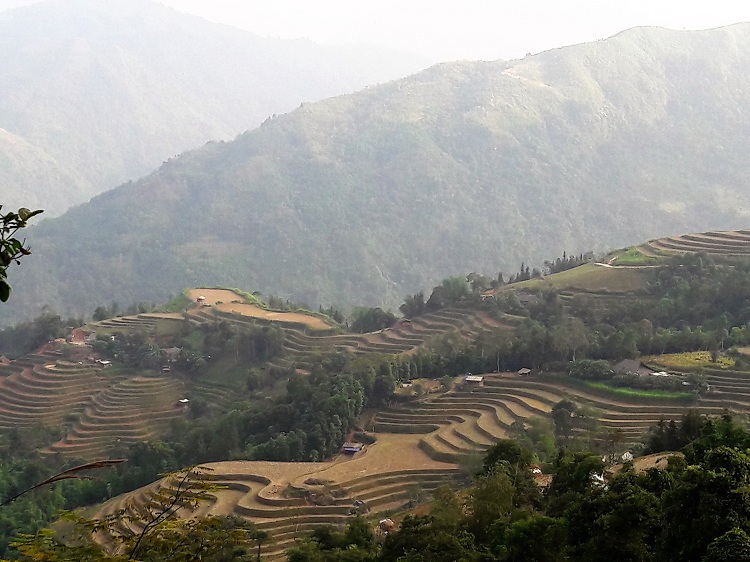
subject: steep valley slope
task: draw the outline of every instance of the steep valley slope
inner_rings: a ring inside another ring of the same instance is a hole
[[[536,264],[567,251],[611,248],[673,233],[748,226],[747,188],[750,170],[746,155],[750,132],[750,25],[742,24],[710,31],[681,32],[655,28],[635,28],[604,41],[563,48],[509,62],[463,62],[439,65],[412,76],[353,94],[307,104],[227,143],[213,143],[169,161],[150,176],[107,193],[28,232],[34,253],[11,277],[15,292],[3,322],[30,316],[47,302],[61,312],[90,312],[99,303],[161,299],[185,286],[241,286],[317,303],[398,305],[406,294],[432,286],[447,274],[470,271],[514,273],[522,262]]]
[[[17,145],[0,136],[0,203],[14,209],[20,206],[45,208],[49,217],[123,182],[150,172],[164,160],[210,140],[231,139],[275,113],[287,112],[302,103],[356,90],[368,85],[407,75],[427,66],[416,56],[361,47],[323,47],[308,41],[274,40],[177,12],[150,0],[48,0],[0,14],[0,127],[26,142],[35,158],[20,158]]]

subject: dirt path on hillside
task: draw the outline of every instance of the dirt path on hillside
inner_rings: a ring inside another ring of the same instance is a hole
[[[650,269],[662,267],[661,265],[613,265],[609,263],[593,262],[593,265],[606,268],[615,269]],[[616,260],[617,256],[611,259],[610,261]]]

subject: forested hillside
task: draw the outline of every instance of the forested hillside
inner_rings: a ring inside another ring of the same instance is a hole
[[[0,13],[0,201],[10,207],[42,207],[54,215],[126,180],[146,174],[166,159],[211,140],[231,139],[273,114],[288,111],[305,102],[359,89],[367,85],[404,76],[425,67],[416,57],[366,48],[322,47],[309,42],[268,39],[171,10],[151,0],[50,0]]]
[[[742,24],[711,31],[680,32],[654,28],[632,29],[607,40],[554,50],[513,62],[465,62],[440,65],[401,80],[302,107],[267,122],[230,143],[215,143],[172,160],[146,179],[123,186],[28,232],[35,255],[16,272],[12,318],[34,315],[45,301],[62,313],[87,310],[92,302],[157,300],[188,285],[237,285],[275,292],[312,304],[381,304],[394,307],[408,294],[431,287],[447,274],[470,271],[515,273],[522,260],[538,264],[551,255],[615,247],[666,234],[745,227],[750,214],[746,197],[750,168],[745,154],[750,136],[750,25]]]

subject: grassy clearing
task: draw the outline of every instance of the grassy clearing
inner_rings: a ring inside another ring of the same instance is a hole
[[[182,318],[178,319],[159,318],[156,322],[154,333],[160,336],[174,336],[179,334],[185,321]]]
[[[248,392],[246,387],[249,370],[247,365],[230,357],[226,357],[218,361],[210,363],[206,371],[200,379],[204,382],[215,381],[222,385],[236,388],[238,392],[237,399],[248,401],[259,399],[266,400],[270,398],[278,398],[283,396],[286,390],[287,376],[282,374],[276,379],[270,377],[270,370],[263,368],[259,371],[262,379],[261,388],[254,392]]]
[[[702,368],[711,368],[728,369],[735,366],[735,360],[725,355],[720,355],[715,363],[712,361],[710,352],[706,351],[698,351],[670,354],[645,356],[641,359],[643,363],[658,365],[669,369],[682,370],[696,370]]]
[[[655,257],[645,255],[639,251],[637,247],[631,247],[616,256],[615,259],[610,262],[613,265],[653,265],[658,264],[660,260]]]
[[[533,377],[538,381],[544,383],[553,383],[562,387],[568,387],[564,390],[560,389],[562,393],[567,393],[575,397],[577,390],[586,393],[594,394],[604,402],[608,400],[636,405],[664,405],[664,401],[682,404],[694,403],[697,397],[691,392],[675,392],[656,390],[643,390],[611,386],[605,383],[598,383],[576,379],[561,373],[545,373]]]
[[[105,369],[100,370],[98,374],[112,378],[116,378],[121,377],[126,375],[131,376],[134,374],[131,368],[115,363]]]
[[[674,392],[659,390],[651,390],[635,389],[623,387],[615,387],[599,382],[587,382],[586,386],[597,390],[604,391],[618,397],[627,398],[650,398],[685,401],[692,400],[694,395],[687,392]]]
[[[187,290],[184,290],[181,294],[175,297],[165,305],[158,308],[158,312],[173,313],[178,313],[184,311],[191,306],[193,302],[189,296]]]
[[[419,379],[413,379],[410,381],[411,385],[406,387],[400,387],[396,389],[395,394],[401,396],[420,396],[423,394],[427,394],[440,392],[443,388],[441,382],[437,380],[421,378]],[[452,384],[458,382],[458,377],[454,377],[452,380]]]
[[[218,289],[222,289],[228,291],[230,291],[240,297],[246,302],[257,306],[261,308],[268,309],[268,305],[263,301],[254,295],[245,291],[235,288],[216,287]]]
[[[543,279],[534,279],[510,285],[511,288],[538,288],[573,289],[581,291],[599,293],[635,293],[644,291],[646,287],[646,274],[644,270],[634,269],[618,269],[599,266],[592,264],[587,264],[559,273],[548,276]]]

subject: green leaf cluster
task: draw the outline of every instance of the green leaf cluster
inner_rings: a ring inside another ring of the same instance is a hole
[[[12,263],[20,264],[20,258],[30,255],[30,250],[24,240],[16,237],[19,230],[26,227],[30,219],[44,211],[40,210],[32,211],[26,208],[21,208],[16,212],[0,213],[0,301],[6,302],[10,295],[11,288],[7,278],[7,270]],[[2,211],[2,205],[0,205],[0,211]]]

